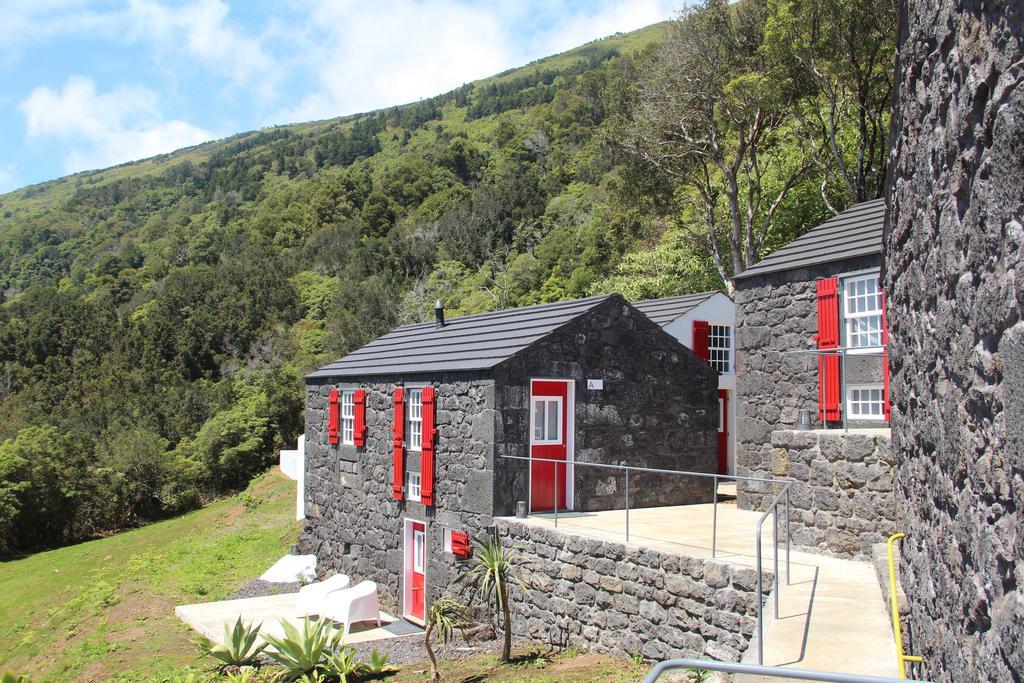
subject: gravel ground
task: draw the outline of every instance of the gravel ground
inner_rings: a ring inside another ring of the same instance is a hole
[[[254,579],[249,581],[237,591],[229,596],[227,599],[237,599],[268,596],[281,594],[298,592],[300,585],[298,582],[292,583],[285,583],[269,582],[258,579]]]

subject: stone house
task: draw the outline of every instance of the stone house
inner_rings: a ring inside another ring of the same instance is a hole
[[[735,474],[735,425],[736,415],[735,390],[736,386],[734,336],[736,315],[735,304],[731,298],[719,291],[704,292],[635,302],[634,306],[706,361],[719,374],[718,387],[719,410],[718,429],[718,474]]]
[[[893,529],[892,460],[889,438],[889,385],[885,301],[879,280],[885,208],[882,199],[857,204],[806,233],[736,277],[737,473],[796,480],[795,501],[804,528],[794,532],[796,542],[844,554],[862,554]],[[774,490],[769,484],[740,484],[739,506],[760,509]],[[808,411],[812,429],[800,432],[795,430],[802,409]]]
[[[586,461],[712,473],[717,467],[717,374],[706,363],[617,294],[444,320],[439,308],[436,322],[403,326],[306,377],[305,485],[306,517],[300,546],[317,556],[320,573],[342,572],[378,583],[382,605],[413,621],[422,621],[427,605],[445,592],[456,573],[455,558],[469,553],[469,539],[491,528],[495,517],[514,515],[520,502],[533,511],[617,509],[624,505],[623,481],[614,470],[579,466]],[[710,480],[683,476],[637,475],[630,482],[630,507],[707,502],[711,497]]]

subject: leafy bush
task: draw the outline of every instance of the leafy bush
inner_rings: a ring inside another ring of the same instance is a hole
[[[293,680],[321,673],[329,655],[339,648],[343,635],[341,630],[331,633],[334,625],[328,619],[315,622],[306,617],[303,622],[301,631],[285,619],[281,621],[285,636],[281,638],[265,633],[264,638],[272,648],[265,653],[283,668],[282,674],[286,680]]]
[[[256,645],[260,630],[260,625],[244,624],[240,616],[231,628],[226,623],[224,629],[225,633],[223,642],[204,647],[203,652],[221,662],[220,670],[230,667],[236,668],[250,665],[258,661],[258,655],[267,648],[267,643]]]

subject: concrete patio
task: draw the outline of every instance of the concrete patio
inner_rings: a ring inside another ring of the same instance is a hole
[[[788,584],[783,542],[779,553],[779,619],[774,619],[774,595],[765,604],[764,665],[897,677],[896,650],[885,602],[871,562],[850,560],[792,550]],[[712,557],[712,504],[634,509],[629,512],[629,544],[702,559]],[[718,503],[716,558],[722,561],[745,566],[756,566],[755,526],[762,513],[738,509],[734,501]],[[558,513],[558,531],[609,541],[626,543],[626,512],[618,510],[582,513]],[[773,568],[771,518],[764,523],[762,538],[763,567]],[[517,521],[539,526],[555,527],[554,514],[541,514]],[[757,663],[756,641],[746,652],[744,662]]]
[[[240,615],[245,623],[262,623],[261,632],[280,637],[284,635],[281,621],[285,620],[301,628],[302,617],[297,615],[297,592],[277,595],[176,606],[175,613],[177,617],[204,637],[214,642],[223,641],[225,625],[233,625]],[[423,629],[381,611],[381,627],[374,622],[358,622],[352,625],[346,643],[352,644],[421,634]]]

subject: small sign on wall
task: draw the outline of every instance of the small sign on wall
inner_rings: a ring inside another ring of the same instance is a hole
[[[603,379],[595,379],[587,378],[587,389],[590,390],[601,391],[604,387]]]

